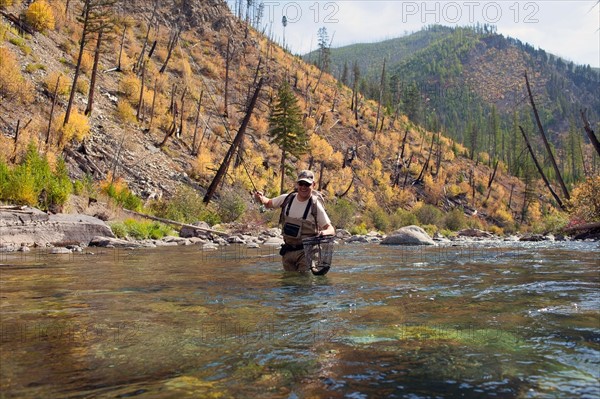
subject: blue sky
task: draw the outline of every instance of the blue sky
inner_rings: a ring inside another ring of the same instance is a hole
[[[506,0],[494,1],[413,1],[369,0],[307,1],[261,0],[265,3],[263,25],[269,25],[276,40],[281,43],[284,35],[281,19],[285,14],[288,22],[285,32],[285,42],[293,53],[302,54],[316,48],[318,28],[325,26],[333,39],[332,48],[354,43],[374,42],[397,37],[419,30],[424,26],[437,23],[450,26],[482,24],[486,23],[496,25],[500,34],[513,37],[578,64],[589,64],[594,67],[600,67],[600,7],[597,0],[561,0],[527,1]],[[228,0],[229,5],[233,4],[235,0]]]

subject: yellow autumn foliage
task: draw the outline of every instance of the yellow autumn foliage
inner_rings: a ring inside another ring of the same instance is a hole
[[[25,13],[25,18],[28,24],[38,31],[42,32],[46,30],[53,30],[55,27],[55,23],[54,14],[52,9],[45,0],[37,0],[30,5]]]
[[[65,144],[73,139],[80,141],[84,139],[88,135],[90,130],[89,121],[87,117],[76,109],[73,109],[70,114],[69,121],[66,125],[62,125],[59,129],[59,133],[61,138],[61,144]],[[58,118],[61,123],[64,119],[65,114],[64,113]]]
[[[128,123],[136,123],[136,113],[132,106],[131,106],[129,102],[123,100],[119,100],[117,104],[116,112],[116,116],[123,122]]]
[[[44,86],[48,92],[52,93],[56,90],[58,95],[62,96],[66,96],[69,94],[71,87],[71,83],[69,78],[63,74],[59,72],[53,71],[44,79]],[[58,87],[56,86],[58,81]]]
[[[136,75],[132,74],[128,74],[119,82],[119,89],[129,101],[133,103],[138,99],[140,91],[141,83],[139,79]]]
[[[588,222],[600,222],[600,176],[589,177],[585,182],[579,184],[572,192],[571,205],[572,203],[572,214],[583,221]]]

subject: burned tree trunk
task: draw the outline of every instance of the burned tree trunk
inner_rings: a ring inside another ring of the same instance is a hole
[[[378,132],[380,114],[381,108],[381,104],[383,100],[384,87],[385,79],[385,71],[386,59],[384,58],[383,62],[379,92],[379,98],[376,117],[375,127],[373,139],[374,144],[376,140],[377,130]]]
[[[54,91],[53,99],[52,103],[49,117],[49,121],[46,135],[45,144],[48,145],[50,141],[50,135],[54,110],[58,100],[58,91],[61,74],[57,78],[57,79]]]
[[[85,0],[84,7],[83,21],[83,25],[81,37],[79,43],[80,43],[78,57],[76,64],[75,69],[72,85],[65,115],[63,122],[63,125],[67,125],[69,122],[71,112],[76,90],[78,77],[79,78],[84,51],[85,47],[87,43],[87,37],[89,33],[90,2],[90,0]],[[62,140],[62,136],[60,141]]]
[[[182,138],[184,131],[184,125],[185,107],[184,109],[185,103],[185,96],[187,91],[187,87],[184,87],[184,89],[181,97],[181,101],[180,122],[179,135],[178,137]]]
[[[155,79],[154,89],[153,92],[153,96],[150,114],[150,120],[148,129],[149,131],[152,127],[152,125],[154,117],[155,104],[156,100],[157,84],[158,79]]]
[[[231,48],[231,38],[229,38],[227,42],[227,46],[225,64],[225,72],[224,103],[224,118],[228,118],[228,106],[229,78],[229,74],[231,63],[233,56]]]
[[[147,30],[139,57],[134,67],[134,72],[138,70],[142,67],[144,61],[144,57],[150,33],[153,23],[158,7],[158,1],[154,1],[154,4],[152,14],[148,22]]]
[[[258,83],[258,84],[247,111],[242,123],[234,140],[220,166],[203,199],[204,203],[208,204],[212,198],[217,187],[228,169],[232,157],[241,141],[249,122],[259,94],[264,81],[262,77]]]
[[[523,128],[519,126],[520,131],[521,131],[528,149],[536,167],[545,184],[553,197],[557,202],[559,206],[563,209],[565,209],[565,207],[561,200],[552,188],[549,181],[545,175],[535,155]]]
[[[199,98],[198,103],[196,116],[193,136],[192,143],[192,151],[191,155],[197,155],[196,149],[197,145],[197,134],[199,121],[200,117],[200,113],[204,91],[202,91]]]
[[[140,117],[143,103],[143,97],[145,86],[145,76],[146,64],[145,60],[142,64],[141,69],[142,67],[141,74],[141,79],[140,92],[136,116],[137,121],[140,121]]]
[[[169,61],[172,55],[172,53],[176,46],[178,41],[181,30],[181,27],[177,26],[176,26],[172,33],[168,43],[167,50],[167,55],[165,61],[163,65],[159,71],[160,74],[164,73],[167,67]]]
[[[554,156],[552,152],[540,119],[533,97],[527,75],[527,72],[525,72],[526,85],[531,105],[533,109],[536,122],[544,143],[548,156],[553,167],[560,186],[566,199],[570,199],[570,195],[564,182]]]
[[[600,143],[589,123],[586,116],[586,110],[581,110],[581,115],[584,125],[584,129],[599,156],[600,156]]]
[[[435,135],[432,134],[432,141],[429,149],[429,153],[427,159],[424,164],[418,177],[415,182],[422,182],[424,174],[429,165],[430,160],[432,155],[434,143],[435,143]]]
[[[488,201],[491,194],[491,188],[496,175],[499,163],[499,162],[500,161],[496,160],[495,166],[493,171],[490,177],[487,188],[488,190],[488,192],[485,201],[486,202]],[[512,191],[511,194],[512,196]]]

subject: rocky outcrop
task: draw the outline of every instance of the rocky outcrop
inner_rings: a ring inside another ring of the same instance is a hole
[[[435,243],[431,237],[421,228],[417,226],[412,225],[403,227],[387,236],[381,242],[382,245],[435,245]]]
[[[0,209],[0,246],[6,247],[15,246],[63,246],[76,244],[86,246],[95,236],[115,237],[110,228],[101,220],[92,216],[76,214],[47,214],[35,208],[24,207],[20,208],[6,208]]]

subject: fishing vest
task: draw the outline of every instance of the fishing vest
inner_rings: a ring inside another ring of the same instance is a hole
[[[297,247],[301,247],[303,238],[314,236],[318,235],[317,212],[317,202],[318,200],[315,195],[311,195],[308,201],[304,212],[302,218],[289,217],[289,213],[292,203],[296,196],[296,193],[291,193],[286,197],[282,206],[280,221],[282,228],[282,232],[283,238],[286,244]],[[309,212],[313,217],[308,219]]]

